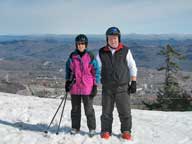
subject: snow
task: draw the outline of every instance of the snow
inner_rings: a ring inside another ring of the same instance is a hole
[[[61,100],[62,99],[55,99],[41,98],[29,96],[24,96],[12,94],[4,93],[0,93],[0,144],[93,144],[91,143],[100,144],[119,144],[123,143],[132,144],[192,144],[192,112],[166,112],[156,111],[138,110],[132,109],[133,126],[132,130],[133,140],[134,141],[128,142],[119,138],[120,130],[120,124],[118,116],[116,109],[114,110],[113,133],[112,137],[108,140],[101,139],[99,134],[100,130],[100,124],[101,106],[94,106],[96,112],[97,130],[96,128],[97,135],[91,138],[87,134],[88,130],[86,122],[86,118],[82,107],[82,112],[81,129],[80,133],[74,136],[69,133],[71,125],[71,121],[70,116],[71,105],[70,101],[67,101],[66,105],[59,135],[55,134],[59,120],[60,112],[56,118],[47,135],[44,132],[53,116]]]

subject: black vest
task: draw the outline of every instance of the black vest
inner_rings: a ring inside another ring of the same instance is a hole
[[[128,84],[130,79],[129,73],[129,69],[127,63],[126,57],[128,53],[129,49],[128,47],[123,46],[123,48],[115,52],[113,56],[110,50],[105,50],[106,48],[104,47],[99,50],[99,54],[101,61],[102,65],[101,70],[101,83],[105,85],[113,85],[117,86],[121,85]]]

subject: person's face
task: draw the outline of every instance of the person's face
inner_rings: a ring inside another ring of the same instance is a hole
[[[82,42],[78,43],[77,44],[77,49],[81,52],[83,52],[86,48],[86,47],[85,43],[80,43]]]
[[[119,39],[118,35],[109,35],[108,38],[108,44],[113,48],[117,48],[119,44]]]

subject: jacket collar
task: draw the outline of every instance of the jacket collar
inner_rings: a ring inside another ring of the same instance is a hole
[[[123,48],[123,44],[121,43],[120,42],[118,46],[115,50],[115,52],[116,52],[122,49]],[[104,48],[104,51],[108,52],[109,50],[110,52],[109,45],[106,45]]]

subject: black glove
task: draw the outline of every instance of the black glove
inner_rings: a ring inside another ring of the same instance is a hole
[[[95,97],[97,94],[97,85],[93,85],[93,87],[90,95],[91,97]]]
[[[68,92],[70,91],[71,87],[71,81],[67,80],[65,83],[65,91]]]
[[[130,86],[129,87],[129,93],[136,93],[136,88],[137,90],[136,85],[136,81],[132,81]]]

